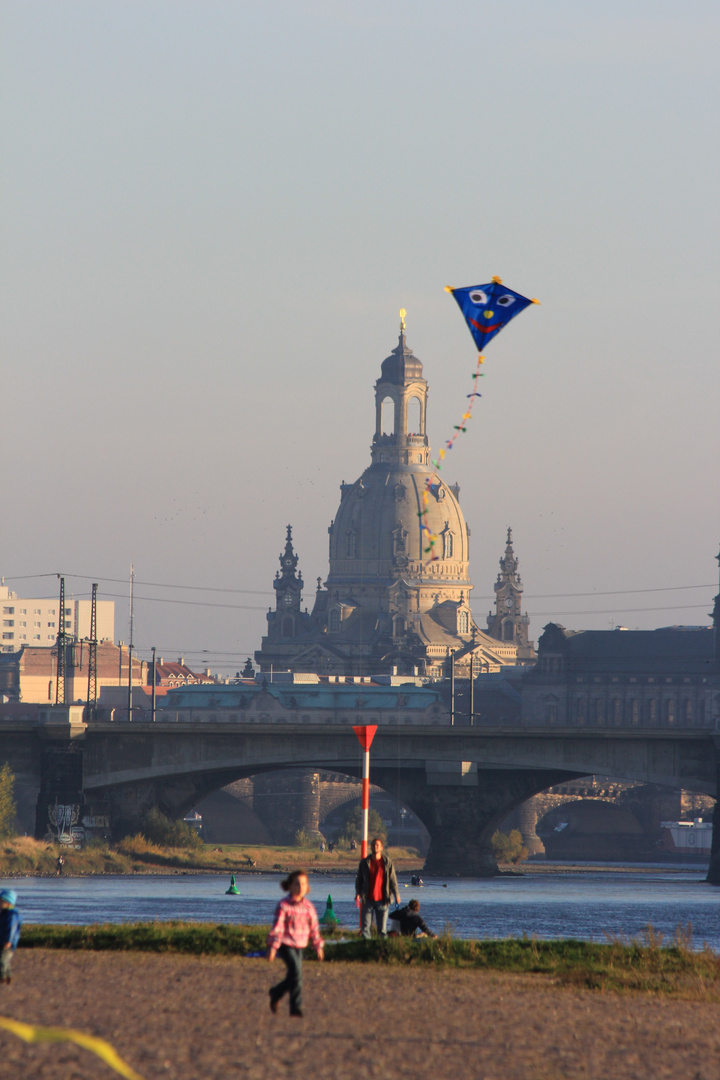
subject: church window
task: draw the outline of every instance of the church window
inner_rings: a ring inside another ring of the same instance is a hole
[[[640,708],[638,699],[633,698],[630,703],[630,717],[631,723],[636,725],[639,723],[640,715]]]
[[[502,640],[512,642],[514,637],[514,627],[511,620],[505,620],[502,625]]]
[[[664,720],[666,724],[671,725],[675,724],[675,701],[672,699],[666,699],[664,703]]]
[[[460,610],[458,613],[458,633],[463,634],[467,634],[469,631],[469,615],[467,610]]]
[[[421,405],[420,400],[416,397],[411,397],[407,406],[407,428],[408,434],[421,434]]]
[[[384,435],[390,435],[394,434],[395,422],[395,404],[392,398],[388,397],[383,400],[381,407],[381,433]]]
[[[594,718],[597,725],[602,725],[605,719],[604,702],[602,698],[595,698],[595,714]]]
[[[357,554],[357,531],[353,528],[346,533],[345,553],[347,558],[355,558]]]
[[[405,619],[399,615],[393,621],[393,637],[402,637],[405,633],[406,628]]]
[[[335,632],[339,631],[340,625],[340,613],[338,607],[333,607],[329,614],[328,628],[330,632]]]
[[[693,720],[693,704],[690,698],[684,700],[683,705],[683,720],[685,724],[691,724]]]
[[[290,616],[283,617],[282,628],[282,637],[292,637],[294,630],[294,619]]]
[[[622,723],[622,700],[619,698],[612,699],[611,708],[612,720],[615,725]]]
[[[705,721],[705,700],[700,700],[698,707],[698,722],[703,725]]]
[[[452,558],[454,549],[453,536],[452,532],[449,529],[446,523],[446,527],[442,534],[443,548],[443,558]]]
[[[655,724],[657,721],[657,699],[651,698],[646,703],[646,719],[649,724]]]
[[[586,700],[583,696],[576,699],[575,712],[575,717],[578,724],[585,724],[586,718]]]

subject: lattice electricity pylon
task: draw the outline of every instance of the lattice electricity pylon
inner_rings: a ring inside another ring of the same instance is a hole
[[[88,656],[88,675],[87,708],[88,720],[93,720],[96,714],[97,704],[97,593],[98,585],[93,582],[92,589],[91,612],[91,619]]]
[[[56,692],[55,704],[66,704],[65,678],[66,674],[66,651],[67,637],[65,631],[65,586],[64,577],[60,577],[60,607],[59,630],[57,637],[57,659]]]

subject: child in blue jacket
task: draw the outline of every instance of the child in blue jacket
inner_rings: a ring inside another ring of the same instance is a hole
[[[15,950],[19,941],[22,921],[16,908],[17,894],[13,889],[1,889],[0,894],[0,983],[11,983],[11,965]]]

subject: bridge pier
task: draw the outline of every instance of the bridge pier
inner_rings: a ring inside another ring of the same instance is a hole
[[[395,795],[417,814],[430,832],[431,840],[424,868],[428,874],[459,877],[491,877],[499,874],[490,839],[506,816],[533,795],[553,785],[575,778],[580,774],[557,770],[482,769],[469,762],[437,762],[427,762],[424,773],[417,769],[372,769],[371,780]]]

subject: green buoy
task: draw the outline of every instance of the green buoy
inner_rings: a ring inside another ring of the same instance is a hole
[[[237,887],[235,881],[235,877],[232,873],[229,887],[226,891],[226,895],[240,895],[240,891]]]
[[[337,925],[338,921],[337,917],[334,911],[332,897],[328,895],[325,912],[318,922],[329,927],[334,927]]]

